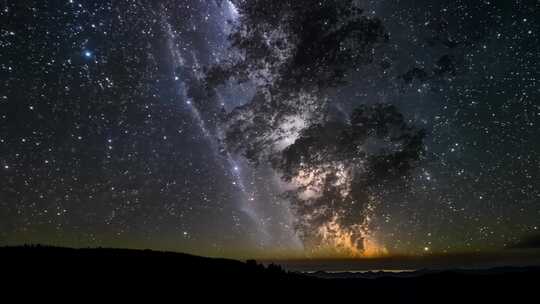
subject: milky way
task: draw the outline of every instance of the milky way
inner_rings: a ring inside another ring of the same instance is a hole
[[[242,176],[241,167],[229,152],[225,151],[220,156],[220,146],[221,136],[219,130],[219,122],[212,121],[214,124],[212,132],[207,126],[207,122],[203,118],[198,108],[199,105],[195,104],[187,92],[189,84],[184,81],[184,77],[194,78],[190,81],[200,81],[201,75],[195,75],[201,73],[196,51],[187,48],[187,52],[191,54],[193,62],[190,64],[185,60],[181,50],[182,46],[182,41],[177,41],[176,32],[168,21],[168,17],[165,12],[162,18],[163,31],[167,34],[167,43],[169,48],[172,61],[172,65],[175,71],[179,69],[186,71],[191,71],[186,75],[180,75],[175,72],[173,77],[178,84],[179,96],[181,102],[185,103],[190,110],[196,123],[204,137],[206,137],[211,148],[218,158],[223,158],[224,168],[231,177],[231,183],[241,192],[238,198],[239,202],[239,209],[244,212],[258,225],[261,221],[255,211],[250,204],[254,200],[253,196],[247,189]],[[267,234],[263,227],[257,227],[263,234]],[[229,20],[234,22],[234,17]],[[200,102],[205,102],[208,100],[204,100]]]
[[[0,244],[39,243],[70,246],[103,246],[163,249],[217,256],[258,256],[285,257],[324,254],[367,255],[500,250],[538,232],[540,225],[540,113],[538,1],[353,1],[372,28],[373,39],[361,44],[337,40],[344,54],[350,49],[356,64],[339,66],[340,83],[330,83],[336,76],[328,62],[296,62],[289,71],[242,67],[244,82],[226,81],[223,85],[209,86],[210,69],[242,58],[242,50],[227,36],[247,22],[278,22],[265,32],[275,66],[294,56],[296,41],[278,30],[298,23],[283,24],[286,15],[274,16],[271,10],[258,11],[246,20],[245,1],[145,0],[125,1],[3,1],[0,13],[5,23],[0,30]],[[391,135],[355,138],[363,150],[352,160],[342,157],[347,149],[329,133],[317,132],[316,125],[356,136],[353,112],[360,107],[376,107],[391,104],[403,119],[400,125],[405,129],[425,132],[420,148],[406,162],[411,166],[394,177],[376,175],[379,162],[359,162],[359,158],[383,151],[394,158],[403,146],[387,140]],[[312,155],[313,165],[291,161],[310,142],[322,143],[324,153]],[[323,207],[307,209],[328,189],[341,204],[316,201]],[[335,21],[332,16],[316,25],[323,28]],[[314,8],[321,1],[295,1]],[[284,98],[282,103],[268,102],[269,96]],[[361,207],[351,207],[360,197],[366,198]],[[297,83],[278,84],[279,79],[294,79]],[[369,192],[351,196],[361,186]]]

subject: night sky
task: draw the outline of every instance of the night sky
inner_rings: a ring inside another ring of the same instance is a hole
[[[540,59],[538,1],[405,1],[277,1],[115,0],[61,0],[57,1],[5,0],[0,2],[0,245],[43,244],[77,247],[149,248],[224,257],[287,257],[413,255],[500,251],[540,233]],[[356,17],[361,31],[331,36]],[[334,2],[350,6],[333,16]],[[215,70],[221,71],[222,79],[211,78]],[[347,15],[358,7],[364,10],[358,15]]]

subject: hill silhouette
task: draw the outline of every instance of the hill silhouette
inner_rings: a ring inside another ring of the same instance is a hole
[[[0,260],[2,264],[2,278],[9,283],[3,287],[8,290],[7,286],[29,290],[49,290],[53,287],[88,293],[124,292],[131,297],[146,293],[163,295],[173,292],[182,295],[214,296],[255,294],[260,297],[273,297],[283,294],[304,298],[327,298],[356,297],[363,300],[390,300],[396,303],[416,303],[420,301],[437,302],[451,300],[457,303],[476,299],[485,301],[506,299],[514,301],[537,296],[537,283],[540,276],[540,267],[518,268],[512,267],[478,271],[449,270],[445,271],[419,271],[414,274],[401,275],[380,273],[376,275],[343,274],[332,274],[320,272],[310,275],[287,271],[274,264],[264,266],[253,260],[245,262],[226,259],[201,257],[187,254],[144,250],[110,249],[103,248],[91,249],[76,249],[40,246],[0,247]]]

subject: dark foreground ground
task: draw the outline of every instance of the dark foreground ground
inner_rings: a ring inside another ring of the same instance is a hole
[[[69,294],[72,301],[78,302],[88,298],[101,299],[97,302],[109,302],[115,299],[128,299],[156,303],[173,300],[180,303],[197,303],[203,298],[247,300],[264,303],[270,301],[289,302],[294,299],[301,299],[305,302],[310,299],[337,301],[346,298],[360,303],[374,300],[393,303],[415,303],[419,302],[440,303],[470,303],[474,301],[482,303],[504,302],[513,303],[540,303],[540,267],[500,268],[478,271],[421,271],[404,275],[384,274],[371,275],[318,273],[310,275],[284,271],[276,265],[262,266],[254,261],[242,262],[224,259],[214,259],[176,253],[113,249],[71,249],[33,246],[0,248],[1,283],[0,288],[5,296],[12,291],[20,297],[55,297]]]

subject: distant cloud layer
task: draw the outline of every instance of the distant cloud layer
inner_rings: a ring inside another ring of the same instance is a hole
[[[516,243],[510,246],[509,248],[516,249],[540,249],[540,233],[536,235],[528,236],[524,238]]]

